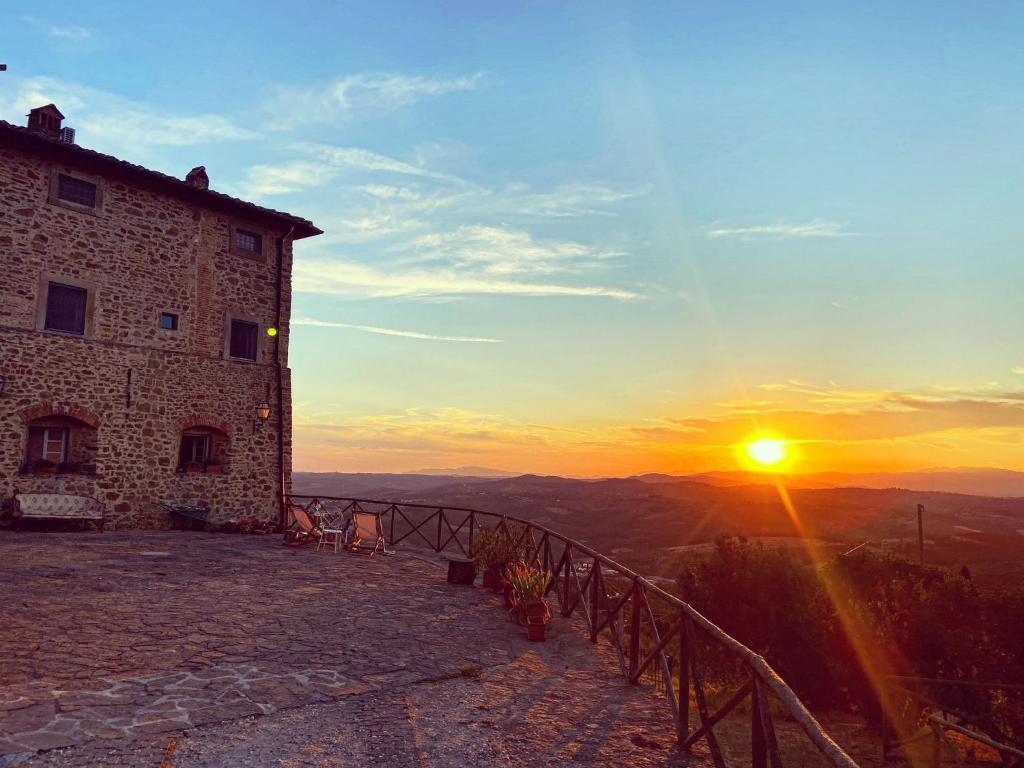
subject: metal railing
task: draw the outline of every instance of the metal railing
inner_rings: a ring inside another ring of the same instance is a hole
[[[362,511],[381,513],[389,545],[422,544],[434,552],[473,557],[475,540],[482,529],[500,529],[511,535],[524,550],[528,562],[553,574],[546,594],[555,594],[562,617],[581,614],[592,642],[605,635],[616,651],[620,672],[631,683],[651,682],[666,699],[679,745],[687,750],[703,740],[716,768],[727,766],[714,728],[749,698],[750,764],[755,768],[777,768],[782,762],[770,698],[780,701],[784,716],[795,722],[828,764],[840,768],[857,768],[857,764],[831,737],[765,659],[745,646],[684,602],[623,565],[581,543],[536,523],[475,509],[339,497],[291,495],[292,500],[337,516]],[[705,674],[712,660],[725,657],[739,671],[737,687],[714,712],[709,705],[710,693]],[[690,729],[690,690],[697,710],[698,727]]]

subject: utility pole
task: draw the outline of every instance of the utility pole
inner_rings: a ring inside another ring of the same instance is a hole
[[[919,541],[919,551],[920,565],[924,566],[924,545],[923,522],[924,505],[919,503],[917,507],[918,535]]]

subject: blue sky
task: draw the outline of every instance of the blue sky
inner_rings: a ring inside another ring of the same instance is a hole
[[[206,165],[214,188],[314,219],[327,235],[297,245],[292,363],[296,382],[297,468],[368,470],[486,463],[523,471],[597,474],[732,467],[735,442],[765,431],[793,440],[805,469],[874,469],[986,464],[1024,468],[1024,351],[1024,260],[1020,259],[1024,9],[1014,4],[921,3],[635,4],[218,3],[186,4],[54,3],[2,4],[0,117],[20,123],[28,106],[52,100],[63,109],[82,144],[180,176],[197,163]]]

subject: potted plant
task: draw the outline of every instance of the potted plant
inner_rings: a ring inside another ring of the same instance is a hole
[[[221,462],[217,460],[208,460],[205,465],[205,469],[206,473],[211,474],[220,474],[223,470]]]
[[[498,528],[490,530],[481,530],[474,544],[474,561],[478,569],[483,571],[483,585],[495,592],[503,592],[505,583],[504,574],[506,568],[519,557],[519,552],[512,534],[504,529]]]
[[[190,462],[184,466],[184,472],[187,474],[195,474],[203,472],[203,467],[201,464],[194,462]]]
[[[520,602],[519,595],[515,586],[512,581],[508,578],[508,570],[507,568],[502,578],[503,584],[503,591],[505,607],[511,609],[518,609]],[[515,566],[508,566],[510,568]]]
[[[526,625],[528,638],[533,641],[543,641],[545,637],[545,627],[551,616],[550,612],[544,598],[546,590],[552,578],[551,572],[540,570],[528,564],[520,562],[510,566],[507,571],[507,578],[518,596],[518,615],[520,622]]]
[[[41,475],[52,475],[57,473],[58,465],[54,462],[44,459],[39,459],[33,463],[33,473]]]

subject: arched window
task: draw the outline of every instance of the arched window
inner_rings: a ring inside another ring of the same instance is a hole
[[[228,437],[226,433],[214,427],[198,425],[182,430],[179,451],[178,472],[188,474],[197,473],[217,474],[225,472],[228,452]]]
[[[26,448],[23,472],[31,474],[64,474],[69,473],[94,474],[97,443],[97,428],[70,416],[58,415],[49,415],[30,420],[27,425]]]

